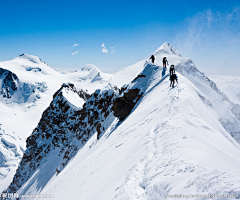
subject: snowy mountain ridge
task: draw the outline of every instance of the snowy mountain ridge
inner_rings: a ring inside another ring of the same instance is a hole
[[[203,101],[205,102],[212,107],[219,116],[219,120],[225,129],[239,142],[240,142],[240,105],[234,103],[230,101],[226,95],[218,89],[217,85],[201,72],[197,69],[194,63],[189,59],[184,63],[180,63],[175,66],[176,70],[190,80],[193,84],[197,86],[204,95],[199,94]],[[209,94],[208,90],[206,88],[206,84],[213,89],[216,93]],[[219,99],[217,103],[216,99]],[[210,103],[212,102],[216,102],[216,104],[214,103]],[[228,104],[227,106],[225,105]]]
[[[41,192],[42,194],[53,193],[55,199],[151,199],[157,200],[165,199],[165,195],[178,194],[188,195],[193,194],[239,194],[240,190],[239,179],[239,165],[240,145],[230,136],[220,123],[214,110],[202,100],[199,94],[204,95],[200,90],[185,77],[179,74],[180,84],[173,89],[169,89],[168,74],[161,76],[163,68],[146,62],[143,70],[127,87],[114,101],[118,103],[117,99],[122,97],[131,90],[139,88],[139,93],[144,92],[141,98],[136,103],[132,111],[121,122],[116,118],[112,118],[110,123],[99,140],[95,137],[90,138],[80,150],[57,176],[53,176],[50,181]],[[23,192],[30,194],[38,191],[39,186],[35,188],[30,186],[36,185],[36,179],[32,179],[24,188],[31,188]],[[59,183],[70,183],[68,185]],[[69,190],[73,191],[67,194]]]
[[[214,83],[198,70],[190,59],[182,57],[173,47],[166,43],[157,50],[155,55],[157,64],[152,64],[145,60],[141,61],[118,72],[107,81],[98,82],[106,85],[90,95],[84,90],[71,83],[63,84],[53,96],[51,104],[44,112],[39,123],[27,140],[27,148],[13,180],[7,190],[8,193],[29,194],[54,194],[54,199],[60,200],[71,199],[96,199],[100,200],[113,199],[165,199],[165,195],[178,194],[229,194],[240,195],[239,172],[240,163],[238,159],[240,155],[239,135],[240,123],[238,112],[238,104],[234,109],[234,104],[220,91]],[[179,79],[179,84],[173,88],[169,88],[168,72],[159,64],[166,55],[170,64],[175,64]],[[89,81],[100,75],[94,66],[88,65],[82,71],[94,72]],[[80,78],[83,83],[88,84],[88,79]]]

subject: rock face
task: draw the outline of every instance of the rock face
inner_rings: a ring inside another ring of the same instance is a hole
[[[0,94],[1,93],[4,99],[5,98],[11,98],[11,97],[17,90],[17,84],[19,81],[17,75],[8,70],[1,68],[0,69],[0,79],[2,79],[1,90]]]
[[[23,185],[35,172],[46,164],[46,162],[52,162],[47,159],[52,155],[57,155],[54,161],[54,171],[50,163],[48,169],[50,174],[52,171],[52,177],[55,173],[59,174],[61,171],[83,146],[96,131],[99,138],[104,131],[104,127],[102,123],[108,116],[110,114],[113,100],[115,99],[118,93],[112,89],[111,90],[103,91],[98,90],[91,95],[87,94],[85,91],[76,89],[73,84],[63,84],[61,88],[53,95],[53,99],[49,107],[44,112],[38,125],[34,130],[30,137],[27,138],[27,149],[24,154],[13,180],[8,189],[3,192],[13,193],[18,191]],[[86,100],[82,107],[83,108],[78,108],[70,103],[64,95],[67,92],[73,94],[78,94],[79,98],[79,102],[82,99]]]
[[[121,97],[117,98],[113,101],[113,106],[112,108],[114,116],[119,117],[120,121],[123,121],[130,113],[135,105],[142,96],[142,94],[139,94],[139,92],[140,90],[136,88],[137,89],[129,89],[127,93],[123,93],[125,94]]]

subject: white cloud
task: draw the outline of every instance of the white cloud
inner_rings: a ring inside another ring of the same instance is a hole
[[[107,55],[108,51],[106,48],[104,43],[100,46],[104,49],[102,49],[102,53],[106,53]]]
[[[74,44],[73,47],[79,46],[79,44]]]
[[[73,52],[72,55],[74,55],[80,52],[77,51],[75,52]]]
[[[115,47],[113,46],[109,48],[109,51],[106,47],[104,42],[101,46],[102,48],[101,52],[102,50],[102,53],[107,53],[105,54],[111,53],[112,55],[115,51],[116,53]],[[117,48],[117,45],[116,46]]]

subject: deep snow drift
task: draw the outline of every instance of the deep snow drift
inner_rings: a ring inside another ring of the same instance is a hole
[[[84,88],[78,81],[72,86],[68,84],[67,89],[61,88],[53,97],[53,101],[45,111],[37,127],[27,141],[27,149],[8,190],[10,194],[14,192],[20,195],[33,194],[52,194],[56,200],[75,199],[93,200],[120,199],[150,199],[154,200],[165,199],[165,195],[229,194],[240,195],[240,163],[239,159],[240,153],[240,107],[218,89],[215,83],[198,70],[190,59],[182,57],[178,51],[165,42],[154,54],[156,58],[156,64],[152,64],[145,60],[139,62],[120,71],[112,76],[102,74],[91,65],[84,67],[83,71],[88,71],[92,78],[78,71],[81,81],[87,85],[93,80],[98,80],[102,87],[89,97],[83,101],[78,91]],[[175,64],[180,83],[174,88],[169,88],[169,73],[162,67],[161,60],[166,55],[170,64]],[[117,101],[120,107],[126,105],[132,109],[129,115],[120,120],[111,108],[115,106]],[[208,198],[190,198],[194,199],[210,199]],[[73,75],[66,74],[69,78]],[[95,82],[92,87],[96,87]]]

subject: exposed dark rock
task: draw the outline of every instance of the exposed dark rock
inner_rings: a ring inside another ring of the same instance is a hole
[[[138,79],[139,78],[143,77],[143,78],[147,76],[140,74],[136,77],[135,77],[133,81],[132,82],[132,83]]]
[[[0,79],[2,79],[1,93],[0,91],[0,93],[4,96],[2,97],[11,98],[12,95],[16,92],[18,88],[17,89],[17,84],[19,81],[19,80],[16,74],[15,74],[8,70],[1,68],[0,69]]]
[[[113,105],[112,108],[114,116],[119,117],[120,121],[123,121],[131,112],[133,108],[137,102],[142,96],[142,94],[139,94],[140,89],[128,89],[130,90],[126,93],[124,93],[124,96],[117,98],[113,101]]]

